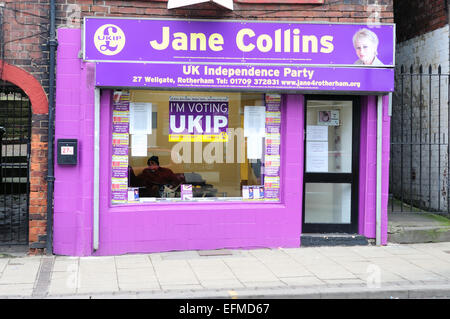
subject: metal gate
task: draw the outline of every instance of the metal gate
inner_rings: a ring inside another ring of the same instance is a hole
[[[450,166],[449,157],[450,152],[449,143],[450,113],[448,112],[449,106],[449,74],[443,73],[440,65],[436,68],[419,66],[411,66],[406,69],[403,65],[396,75],[396,87],[393,97],[391,129],[390,185],[389,190],[390,198],[389,209],[394,212],[434,212],[446,214],[450,213],[449,170]]]
[[[28,243],[28,218],[29,196],[29,171],[31,120],[31,109],[29,99],[21,89],[8,83],[0,82],[0,244],[6,244],[11,245]]]

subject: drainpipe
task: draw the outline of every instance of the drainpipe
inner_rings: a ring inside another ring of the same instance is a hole
[[[377,98],[377,153],[376,176],[376,244],[377,246],[381,245],[381,229],[382,195],[382,133],[382,95],[378,95]]]
[[[50,255],[53,253],[53,193],[55,176],[54,178],[54,153],[53,149],[54,129],[54,116],[55,94],[55,54],[57,46],[55,24],[55,0],[50,0],[50,16],[49,20],[50,26],[50,31],[48,44],[49,46],[49,102],[48,125],[48,164],[47,187],[47,218],[46,253]]]
[[[99,169],[100,147],[100,89],[95,87],[94,117],[94,182],[94,194],[93,199],[94,203],[93,212],[93,252],[97,251],[99,247],[99,182],[100,184],[99,175]]]

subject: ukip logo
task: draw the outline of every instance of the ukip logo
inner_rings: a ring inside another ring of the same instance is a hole
[[[125,35],[123,31],[118,26],[111,24],[107,24],[98,28],[94,35],[94,42],[96,47],[99,52],[105,55],[112,56],[118,54],[124,48],[125,44]]]

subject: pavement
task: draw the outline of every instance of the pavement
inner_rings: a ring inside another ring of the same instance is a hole
[[[256,298],[277,299],[344,298],[348,299],[391,298],[450,298],[450,219],[434,214],[402,213],[389,212],[388,245],[330,246],[260,249],[227,249],[203,251],[185,251],[98,257],[75,257],[50,255],[27,256],[28,246],[0,246],[0,299],[109,299],[113,298],[128,299],[241,299]]]
[[[180,299],[216,299],[281,298],[285,299],[328,298],[364,299],[369,298],[450,298],[450,242],[413,244],[389,244],[385,246],[349,246],[219,250],[170,252],[100,257],[36,256],[23,256],[4,253],[0,259],[0,298],[13,299]]]

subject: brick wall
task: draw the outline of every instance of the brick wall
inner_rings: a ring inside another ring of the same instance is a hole
[[[235,2],[233,11],[221,9],[211,4],[198,5],[193,7],[168,10],[166,1],[157,0],[139,1],[117,1],[67,0],[58,2],[58,16],[62,25],[67,24],[71,17],[77,17],[73,10],[77,6],[78,17],[89,16],[116,16],[162,18],[205,18],[251,20],[267,20],[314,21],[347,22],[362,23],[371,22],[392,23],[394,18],[393,13],[393,0],[325,0],[323,4],[282,4],[276,3],[272,4],[264,3],[259,4]]]
[[[440,28],[448,24],[448,3],[447,5],[448,0],[396,0],[394,4],[395,23],[397,24],[397,39],[399,43],[415,37]]]
[[[21,68],[33,75],[41,84],[44,88],[48,89],[48,51],[46,46],[48,38],[49,5],[47,0],[43,1],[22,1],[6,0],[0,10],[3,11],[3,27],[4,49],[4,61],[8,63]]]
[[[1,64],[3,80],[14,78],[18,80],[13,82],[26,92],[32,101],[32,125],[30,167],[29,233],[30,253],[36,253],[45,245],[47,200],[47,186],[46,177],[47,173],[48,117],[46,106],[48,102],[44,93],[48,93],[48,49],[47,51],[49,5],[47,0],[43,1],[17,1],[7,0],[0,3],[2,41],[0,59],[9,65],[17,67],[24,71],[25,76],[7,73],[7,64]],[[38,100],[35,99],[36,91],[42,95]],[[18,73],[15,68],[12,73]]]

